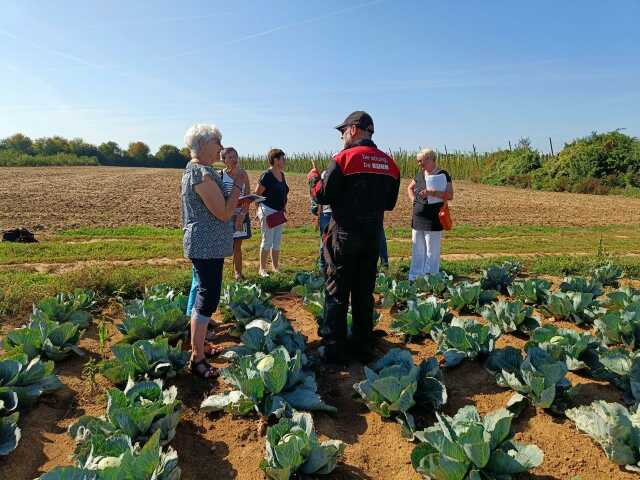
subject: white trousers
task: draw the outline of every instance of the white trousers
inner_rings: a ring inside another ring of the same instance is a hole
[[[440,262],[441,242],[443,231],[428,231],[412,229],[412,255],[409,273],[409,280],[414,280],[427,274],[435,273],[439,273]]]

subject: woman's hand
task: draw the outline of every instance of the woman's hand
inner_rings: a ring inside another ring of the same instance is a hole
[[[426,196],[431,196],[435,197],[444,198],[444,196],[445,192],[437,191],[438,190],[423,189],[419,194],[420,197],[424,199],[428,197]]]

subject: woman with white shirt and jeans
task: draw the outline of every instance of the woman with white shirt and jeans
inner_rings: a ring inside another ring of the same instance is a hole
[[[409,280],[414,280],[419,277],[439,272],[442,234],[443,229],[438,215],[444,201],[453,199],[453,187],[449,173],[437,167],[437,153],[431,149],[422,149],[416,156],[417,162],[421,168],[407,188],[408,195],[413,204],[412,217],[412,256],[409,274]]]

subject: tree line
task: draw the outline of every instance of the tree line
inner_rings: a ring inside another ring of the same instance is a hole
[[[0,140],[0,154],[9,155],[39,157],[51,157],[63,154],[94,160],[86,162],[109,166],[146,167],[167,168],[183,168],[190,159],[190,153],[187,148],[179,149],[175,146],[167,144],[160,146],[155,154],[152,154],[148,145],[141,141],[131,142],[126,150],[113,141],[105,142],[97,146],[86,142],[81,138],[67,139],[61,136],[45,137],[32,139],[20,132]]]

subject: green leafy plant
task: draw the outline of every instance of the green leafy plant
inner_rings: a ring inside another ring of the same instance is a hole
[[[385,272],[378,272],[375,283],[374,292],[380,294],[384,294],[391,286],[393,281],[393,277],[392,277]]]
[[[42,318],[31,320],[28,325],[13,330],[7,334],[3,341],[3,346],[6,351],[22,352],[30,359],[41,357],[56,361],[63,360],[73,353],[83,357],[84,353],[77,345],[83,332],[78,325],[70,322],[62,324]]]
[[[129,304],[130,307],[136,303],[144,299],[159,300],[163,300],[167,301],[176,307],[185,312],[189,298],[183,293],[166,284],[158,284],[145,289],[145,294],[143,299],[137,299]]]
[[[6,456],[16,449],[21,439],[21,430],[18,426],[19,414],[17,411],[12,414],[7,416],[0,416],[0,456]],[[2,400],[0,399],[0,413],[3,408]],[[1,386],[0,388],[0,398],[2,397]]]
[[[308,311],[313,315],[316,320],[320,320],[324,315],[324,291],[316,291],[318,292],[313,292],[304,297],[304,308]]]
[[[312,416],[308,413],[294,412],[291,418],[281,418],[277,424],[268,428],[266,438],[266,455],[259,467],[264,471],[267,478],[275,480],[287,480],[297,473],[304,475],[326,475],[332,473],[340,457],[346,448],[346,444],[337,440],[330,440],[320,443],[315,433]]]
[[[175,386],[163,390],[162,380],[137,382],[130,379],[123,391],[115,388],[109,389],[107,393],[108,400],[106,413],[103,417],[83,416],[75,423],[69,427],[69,434],[77,442],[74,457],[77,462],[84,465],[96,449],[111,437],[125,435],[134,443],[147,441],[156,431],[160,432],[159,440],[163,445],[172,440],[182,413],[182,404],[177,398],[177,390]]]
[[[605,312],[601,307],[599,303],[590,293],[570,292],[558,292],[549,296],[546,304],[540,307],[541,311],[548,316],[560,320],[572,321],[579,325],[587,323],[593,323],[595,319]]]
[[[608,309],[613,310],[622,310],[635,304],[640,304],[640,290],[627,286],[607,294],[608,299],[605,303]]]
[[[301,272],[295,275],[295,279],[296,285],[292,289],[292,293],[293,293],[304,298],[313,293],[323,291],[325,282],[323,276],[315,274],[311,272]]]
[[[482,289],[487,290],[494,290],[502,292],[507,292],[507,287],[512,284],[518,271],[518,267],[514,268],[511,264],[504,264],[500,266],[493,265],[483,270],[480,282]]]
[[[607,349],[603,347],[598,350],[597,354],[589,359],[589,366],[593,377],[609,381],[623,392],[625,402],[630,404],[640,402],[640,355],[620,348]]]
[[[100,371],[100,365],[98,361],[94,358],[90,358],[83,366],[82,370],[81,377],[85,385],[89,387],[89,394],[92,396],[98,387],[98,384],[96,380],[96,376]]]
[[[434,325],[440,325],[451,322],[453,316],[445,302],[438,302],[435,297],[430,297],[426,300],[422,301],[408,301],[408,309],[398,314],[391,323],[390,327],[393,332],[404,335],[406,340],[416,337],[426,336],[430,333]]]
[[[529,305],[538,305],[546,303],[551,287],[551,282],[543,279],[525,279],[527,280],[515,281],[508,288],[508,292],[510,296]]]
[[[603,294],[604,293],[603,286],[601,283],[592,279],[588,279],[581,277],[573,277],[565,277],[559,287],[561,292],[571,292],[586,293],[590,294],[595,298]]]
[[[20,353],[14,353],[0,360],[0,399],[5,404],[4,409],[13,404],[12,398],[17,400],[17,406],[26,407],[34,405],[42,394],[50,393],[62,387],[61,383],[57,376],[53,374],[54,366],[52,361],[43,362],[37,357],[29,360],[26,354]]]
[[[486,367],[492,374],[496,375],[496,379],[499,386],[510,388],[519,394],[526,396],[533,405],[560,413],[566,408],[567,394],[572,385],[565,377],[568,370],[565,362],[556,360],[545,351],[532,345],[527,351],[527,357],[523,358],[521,351],[512,347],[508,347],[494,351],[487,360]]]
[[[591,271],[591,275],[593,280],[600,283],[605,286],[610,286],[616,288],[619,286],[619,280],[625,275],[622,269],[612,263],[608,263]]]
[[[627,470],[640,473],[640,411],[637,407],[631,411],[619,404],[598,400],[587,406],[581,406],[565,411],[566,416],[573,421],[578,429],[584,432],[600,445],[609,459],[617,465],[626,466]]]
[[[481,314],[488,323],[494,336],[498,336],[502,333],[506,333],[518,331],[529,333],[540,325],[540,320],[533,316],[533,311],[531,307],[524,306],[522,302],[518,301],[514,302],[509,302],[501,300],[486,306],[482,309]]]
[[[165,335],[174,338],[186,336],[189,326],[189,318],[180,306],[166,298],[146,298],[135,302],[125,307],[125,317],[123,322],[116,327],[125,337],[123,341],[128,343],[138,340],[146,340]]]
[[[247,325],[257,319],[264,320],[271,323],[278,313],[278,309],[272,306],[269,301],[262,300],[254,297],[250,302],[234,304],[229,308],[232,313],[231,321],[234,325],[229,333],[233,336],[240,337],[245,330]]]
[[[382,292],[383,297],[382,306],[388,308],[399,310],[406,308],[407,302],[410,300],[416,300],[417,296],[417,288],[415,284],[407,280],[392,280],[391,284],[387,289]]]
[[[454,318],[449,325],[445,325],[442,329],[437,328],[433,330],[432,335],[438,343],[438,348],[437,353],[444,355],[444,365],[448,367],[453,367],[459,364],[465,359],[472,359],[481,358],[493,351],[497,336],[491,333],[490,326],[482,324],[471,319],[464,319]]]
[[[432,480],[470,480],[493,479],[510,480],[513,475],[525,473],[543,463],[544,453],[536,445],[526,445],[513,441],[510,432],[514,415],[506,409],[497,410],[482,417],[474,406],[467,406],[460,409],[452,418],[438,413],[436,425],[415,434],[421,443],[415,447],[411,455],[412,464],[417,472]]]
[[[492,301],[497,298],[497,292],[492,290],[483,290],[480,282],[472,283],[465,281],[448,288],[449,298],[449,304],[451,308],[456,309],[460,312],[475,312],[479,311],[481,305]]]
[[[58,467],[40,477],[39,480],[127,480],[131,479],[140,480],[179,480],[181,475],[177,453],[171,447],[164,453],[160,445],[160,432],[156,432],[141,449],[131,446],[130,440],[125,435],[96,446],[95,450],[85,466]]]
[[[233,307],[238,305],[254,303],[256,301],[262,303],[269,302],[270,296],[265,292],[255,283],[236,282],[234,283],[229,283],[222,291],[220,299],[220,306],[222,310],[232,313]]]
[[[152,378],[171,377],[186,367],[189,357],[189,352],[182,352],[181,341],[174,347],[170,346],[167,338],[160,338],[153,340],[140,340],[132,344],[119,344],[112,347],[114,358],[101,362],[101,373],[115,384],[124,384],[130,377],[136,380],[140,379],[146,375]]]
[[[376,412],[385,418],[396,417],[403,426],[405,436],[411,436],[415,429],[415,422],[410,410],[416,405],[434,412],[447,402],[447,392],[437,360],[433,357],[423,361],[418,365],[414,365],[411,353],[406,349],[393,348],[389,352],[370,367],[364,367],[365,379],[355,384],[354,388],[370,410]]]
[[[596,319],[594,323],[598,335],[606,345],[623,345],[634,351],[637,345],[640,345],[640,304],[632,304],[621,310],[608,312],[601,317]]]
[[[452,286],[453,278],[454,277],[441,270],[440,272],[426,275],[425,276],[416,278],[415,285],[419,292],[423,294],[432,295],[439,297],[442,297],[449,287]]]
[[[530,339],[525,346],[525,350],[535,346],[545,351],[555,360],[560,361],[564,361],[569,371],[581,370],[588,367],[584,362],[584,358],[588,353],[596,351],[599,344],[598,339],[589,334],[577,332],[575,330],[559,328],[554,325],[547,324],[536,329],[531,333]]]
[[[297,351],[305,352],[306,348],[306,341],[304,336],[294,330],[290,322],[289,322],[280,311],[271,322],[259,319],[253,321],[247,325],[245,331],[241,337],[242,345],[229,348],[223,356],[228,359],[235,359],[243,356],[252,355],[258,352],[269,353],[281,346],[285,348],[291,355],[295,355]],[[303,355],[303,364],[306,364],[306,359]]]
[[[95,305],[95,293],[88,290],[76,289],[74,292],[69,294],[61,293],[53,297],[49,297],[44,299],[34,306],[31,319],[38,320],[44,319],[60,323],[71,322],[83,329],[87,329],[91,321],[91,315],[89,312]]]
[[[99,346],[100,356],[104,359],[106,355],[106,343],[109,338],[109,334],[107,325],[105,321],[100,321],[98,325],[98,334]]]
[[[281,417],[289,407],[301,411],[323,411],[334,413],[338,410],[324,403],[317,392],[317,386],[314,373],[302,369],[302,353],[298,352],[292,358],[284,347],[278,347],[268,354],[259,352],[252,356],[241,357],[229,367],[222,370],[222,375],[225,381],[237,389],[229,392],[210,396],[202,402],[201,409],[206,412],[224,411],[238,415],[249,415],[253,410],[266,417],[274,416]]]

